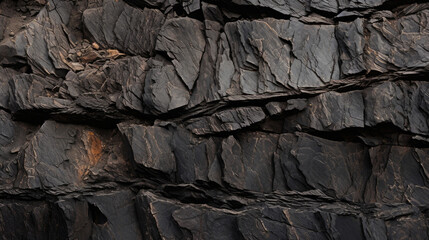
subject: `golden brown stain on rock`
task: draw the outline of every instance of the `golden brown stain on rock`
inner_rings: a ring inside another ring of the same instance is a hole
[[[87,131],[82,137],[82,139],[84,143],[85,148],[83,154],[87,156],[82,156],[82,157],[77,163],[77,167],[78,175],[79,175],[81,179],[85,180],[86,176],[88,175],[91,168],[97,165],[97,164],[100,160],[102,156],[103,148],[103,143],[99,137],[95,133],[91,131]],[[86,149],[86,154],[85,152]]]
[[[94,132],[89,131],[87,135],[88,148],[88,154],[90,162],[90,165],[91,167],[96,165],[100,159],[102,155],[103,149],[103,145],[101,140],[97,136]]]

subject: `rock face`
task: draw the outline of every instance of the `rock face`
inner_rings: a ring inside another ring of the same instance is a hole
[[[234,0],[230,1],[198,0],[181,1],[173,0],[46,0],[26,1],[0,0],[0,239],[429,239],[429,82],[429,4],[421,1],[365,0]]]

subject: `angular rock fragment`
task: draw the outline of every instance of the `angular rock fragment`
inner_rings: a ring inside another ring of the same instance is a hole
[[[177,74],[174,66],[170,64],[164,59],[152,59],[151,67],[146,75],[145,80],[143,97],[143,101],[148,111],[154,114],[159,114],[166,113],[172,110],[188,105],[190,98],[190,94],[185,84],[181,80]]]
[[[165,174],[168,176],[174,173],[176,169],[176,161],[171,147],[172,133],[167,129],[160,127],[149,127],[141,125],[127,125],[123,124],[119,126],[120,131],[125,135],[132,150],[134,165],[147,171],[155,170]]]
[[[135,200],[135,194],[129,190],[120,190],[106,193],[97,193],[87,198],[88,206],[93,215],[94,223],[92,227],[92,239],[116,239],[120,238],[133,239],[141,239],[142,235],[139,226],[134,204]]]
[[[364,58],[365,37],[364,32],[364,21],[362,18],[358,18],[352,22],[339,22],[336,30],[336,34],[340,51],[341,69],[342,74],[347,75],[356,74],[366,70]]]
[[[368,48],[366,51],[366,59],[367,69],[382,72],[399,69],[417,67],[424,67],[429,64],[428,51],[428,26],[429,10],[424,10],[415,14],[392,20],[388,20],[384,19],[383,21],[374,23],[367,26],[369,32],[368,41]]]
[[[338,11],[338,1],[322,0],[311,0],[311,2],[310,6],[315,9],[326,12],[335,13],[339,12]]]
[[[171,58],[176,71],[189,90],[193,88],[194,83],[197,78],[199,73],[200,63],[206,44],[203,32],[204,27],[202,23],[194,19],[188,18],[177,18],[173,19],[167,19],[161,30],[159,33],[156,44],[156,50],[166,52],[169,58]]]
[[[220,9],[217,5],[211,4],[204,2],[202,2],[201,5],[205,20],[211,21],[215,21],[220,23],[224,23],[223,15]]]
[[[129,6],[122,1],[104,0],[102,7],[87,9],[83,14],[83,21],[87,30],[98,43],[105,47],[111,47],[119,49],[124,52],[143,56],[147,57],[153,55],[154,51],[156,38],[164,21],[164,16],[159,10],[146,8],[142,10]]]
[[[212,209],[202,209],[199,207],[188,206],[184,206],[174,211],[172,217],[178,224],[181,228],[185,229],[191,233],[192,239],[210,239],[214,238],[221,239],[239,239],[241,235],[237,229],[237,225],[236,216],[227,211],[218,210]]]
[[[9,108],[9,86],[8,88],[9,82],[13,76],[18,74],[17,72],[8,68],[1,68],[0,66],[0,108],[7,109]]]
[[[330,130],[335,131],[355,127],[364,127],[365,120],[364,117],[364,103],[362,93],[358,91],[353,91],[345,93],[338,93],[330,91],[309,99],[306,108],[295,115],[288,116],[285,121],[285,128],[288,129],[292,128],[298,125],[301,127],[305,127],[321,131],[328,131]]]
[[[34,127],[21,123],[14,122],[11,117],[6,111],[0,110],[0,186],[7,188],[12,187],[18,172],[18,161],[19,155],[18,153],[26,142],[26,138],[34,129]]]
[[[286,108],[287,104],[286,102],[271,102],[267,104],[266,105],[265,107],[270,115],[271,116],[278,115],[285,111],[283,110]]]
[[[186,2],[182,2],[182,6],[184,10],[185,10],[187,14],[190,14],[195,12],[201,9],[201,4],[200,0],[191,0]]]
[[[290,46],[281,41],[276,31],[265,22],[257,20],[255,21],[239,21],[232,23],[227,23],[225,29],[231,49],[235,67],[240,77],[240,88],[242,93],[247,94],[255,94],[259,93],[284,91],[288,85],[290,78]]]
[[[365,126],[375,126],[384,123],[391,124],[403,130],[414,133],[428,135],[429,131],[427,116],[429,110],[427,91],[429,89],[429,85],[424,82],[414,82],[413,84],[409,85],[404,82],[400,82],[394,83],[388,81],[373,88],[366,89],[364,92],[365,110]]]
[[[115,107],[121,110],[128,110],[132,111],[143,112],[143,106],[142,97],[144,85],[144,79],[148,70],[147,59],[138,56],[128,57],[117,60],[110,60],[99,69],[89,69],[77,73],[69,72],[60,87],[60,97],[65,98],[71,98],[81,106],[85,108],[91,108],[96,111],[113,112]]]
[[[37,110],[35,109],[44,110],[57,111],[62,109],[66,109],[72,105],[72,101],[66,99],[52,98],[48,97],[56,84],[56,79],[47,77],[48,78],[44,78],[37,75],[29,74],[21,74],[13,77],[9,82],[10,105],[9,106],[12,112],[17,112],[25,110]]]
[[[129,58],[125,59],[122,59],[107,65],[104,71],[107,77],[113,80],[117,84],[122,86],[122,90],[116,102],[116,108],[121,109],[132,110],[140,112],[144,112],[143,99],[144,79],[149,67],[148,66],[146,61],[147,60],[141,57],[138,56]]]
[[[89,239],[92,233],[93,225],[98,224],[103,220],[103,216],[93,206],[89,206],[87,201],[80,199],[74,199],[64,198],[54,203],[57,208],[60,216],[62,216],[65,221],[66,228],[67,232],[62,232],[63,236],[66,236],[70,239]]]
[[[146,239],[174,239],[176,238],[185,239],[185,236],[190,237],[187,231],[181,229],[179,225],[174,220],[172,216],[174,211],[180,208],[180,205],[172,201],[169,201],[166,199],[161,198],[150,192],[141,191],[137,196],[136,201],[136,208],[137,214],[139,221],[142,234]]]
[[[427,208],[429,207],[429,200],[428,202],[429,196],[429,188],[421,186],[412,185],[408,185],[407,191],[405,195],[407,199],[407,201],[411,203],[413,205],[418,207]],[[428,165],[428,162],[424,164]],[[426,174],[426,178],[428,177]]]
[[[66,58],[68,51],[71,48],[66,27],[70,18],[72,7],[71,2],[60,0],[48,0],[49,4],[44,8],[40,12],[35,19],[28,24],[24,30],[16,34],[12,39],[8,39],[4,42],[0,44],[0,52],[5,53],[0,57],[0,62],[8,64],[17,64],[21,63],[22,59],[26,59],[28,63],[31,67],[33,72],[63,77],[70,68],[70,63]]]
[[[298,21],[290,21],[287,32],[281,33],[286,35],[281,37],[292,42],[292,54],[296,57],[291,64],[291,84],[289,84],[295,88],[316,87],[323,86],[332,80],[339,79],[340,75],[338,45],[335,36],[335,27],[331,25],[305,25]]]
[[[179,127],[175,129],[156,126],[148,126],[132,124],[119,124],[119,129],[126,137],[131,150],[134,157],[133,161],[136,167],[144,173],[150,174],[156,178],[169,180],[181,183],[195,183],[198,181],[221,183],[219,159],[217,157],[217,152],[220,142],[215,139],[198,138],[184,128]]]
[[[286,181],[286,187],[295,190],[303,191],[310,188],[320,189],[329,195],[335,195],[335,197],[348,199],[354,201],[363,201],[362,197],[365,190],[365,183],[370,174],[370,166],[366,155],[366,151],[362,144],[337,142],[319,138],[304,134],[300,134],[296,137],[290,134],[281,134],[279,140],[278,149],[275,155],[274,162],[279,161]]]
[[[216,76],[216,70],[218,58],[218,53],[220,49],[219,42],[223,35],[219,32],[222,30],[222,25],[217,22],[213,21],[205,20],[205,28],[206,42],[205,49],[203,55],[201,59],[200,67],[197,80],[195,81],[190,100],[189,107],[199,106],[198,105],[204,102],[211,102],[220,99],[219,88],[220,90],[219,82]],[[228,66],[232,69],[234,67]]]
[[[232,135],[222,141],[222,151],[221,155],[223,163],[223,179],[226,183],[235,188],[263,192],[271,192],[273,185],[273,176],[274,176],[272,159],[277,143],[277,136],[275,135],[260,133],[257,132],[246,135],[239,136],[236,138]]]
[[[216,113],[211,116],[206,117],[202,117],[187,125],[187,129],[198,135],[202,135],[214,133],[228,132],[238,130],[255,124],[264,120],[266,116],[262,108],[258,107],[243,107],[234,109],[221,111]]]
[[[36,188],[57,190],[65,187],[71,190],[77,189],[83,187],[85,183],[97,180],[97,179],[112,180],[126,179],[125,172],[129,171],[122,152],[122,147],[117,135],[109,133],[98,132],[92,129],[80,127],[73,125],[60,124],[52,121],[46,121],[31,140],[20,156],[19,163],[19,170],[15,185],[25,189],[34,189]]]
[[[339,79],[340,75],[339,63],[338,44],[335,35],[335,26],[331,25],[315,25],[305,24],[294,19],[289,21],[285,20],[265,19],[264,20],[283,42],[287,42],[290,47],[290,55],[293,56],[289,61],[291,66],[286,69],[290,69],[288,85],[296,89],[302,88],[321,87],[328,83],[332,80]]]
[[[275,11],[285,15],[289,15],[298,17],[306,14],[306,8],[309,4],[310,3],[306,0],[288,0],[282,1],[268,0],[264,1],[258,0],[232,0],[232,2],[239,5],[248,6],[254,6],[258,7],[267,8]]]
[[[405,100],[407,97],[401,87],[394,83],[387,82],[373,88],[367,89],[364,93],[366,106],[365,111],[365,125],[372,126],[376,125],[378,123],[389,122],[396,126],[401,127],[405,127],[407,119]]]
[[[218,239],[236,239],[241,235],[237,228],[236,215],[230,212],[208,207],[202,207],[198,205],[192,206],[187,206],[172,200],[161,197],[149,192],[142,191],[138,194],[137,201],[137,207],[139,214],[140,226],[145,237],[154,239],[159,238],[173,239],[177,238],[186,239],[212,239],[214,235]]]
[[[153,50],[155,46],[155,38],[161,27],[164,21],[164,17],[159,10],[145,8],[143,11],[133,8],[125,6],[123,11],[117,20],[114,30],[114,34],[117,39],[117,44],[113,44],[119,49],[122,49],[133,54],[136,54],[144,56],[150,56],[153,54]]]
[[[217,155],[217,151],[220,146],[220,142],[215,139],[198,138],[193,136],[193,134],[182,128],[177,128],[173,135],[172,144],[173,151],[176,159],[177,172],[176,175],[178,182],[190,183],[194,183],[198,181],[210,182],[215,182],[221,185],[220,161]]]
[[[124,117],[116,110],[115,103],[120,92],[120,86],[111,79],[106,79],[103,72],[92,69],[89,71],[84,71],[77,74],[71,72],[66,77],[66,81],[61,82],[54,78],[48,77],[44,78],[34,74],[21,74],[13,76],[9,83],[9,108],[15,116],[21,119],[25,118],[28,114],[35,117],[29,121],[39,121],[48,116],[52,116],[61,118],[63,114],[71,117],[70,121],[79,121],[83,122],[88,119],[98,120],[115,119]],[[93,113],[90,115],[86,114],[89,112]],[[98,92],[103,89],[105,92]]]
[[[391,1],[392,0],[339,0],[338,2],[341,9],[348,8],[368,8],[377,7],[381,5],[386,2]]]
[[[217,85],[218,91],[217,91],[220,96],[225,96],[229,94],[231,86],[235,71],[234,63],[231,54],[231,50],[225,33],[222,33],[220,36],[218,55],[216,64],[217,68],[215,72],[215,80]]]
[[[305,109],[307,106],[307,100],[305,99],[291,99],[284,102],[271,102],[265,105],[265,107],[271,116],[273,116],[281,114],[285,112],[297,111],[301,111]]]
[[[323,220],[326,229],[329,236],[335,236],[339,238],[345,238],[349,236],[354,239],[364,239],[364,235],[362,229],[362,225],[360,217],[354,216],[340,215],[329,213],[321,213],[321,217]]]
[[[303,237],[301,238],[318,239],[323,239],[326,237],[323,233],[325,227],[323,221],[316,219],[320,219],[319,213],[310,211],[290,209],[283,209],[283,214],[285,218],[287,226],[288,237],[292,238],[296,237],[297,238]],[[275,212],[273,208],[271,215],[275,216]]]
[[[281,212],[281,208],[275,209],[268,209],[264,207],[263,209],[259,210],[248,211],[243,214],[237,216],[239,232],[243,235],[244,239],[287,239],[288,233],[287,232],[288,226],[284,220],[284,216]]]
[[[239,230],[246,239],[259,239],[263,238],[272,239],[328,239],[332,236],[339,237],[344,237],[349,236],[349,231],[353,230],[354,236],[358,237],[355,239],[363,239],[363,233],[361,230],[361,225],[360,218],[353,216],[342,215],[333,213],[328,213],[320,210],[312,211],[305,209],[298,209],[268,206],[263,206],[257,210],[248,211],[238,217]]]
[[[425,184],[429,178],[427,174],[428,159],[425,157],[428,153],[428,149],[415,149],[407,147],[391,146],[379,146],[370,149],[369,153],[371,157],[371,163],[373,167],[372,174],[368,182],[365,194],[365,200],[368,202],[383,202],[387,203],[400,202],[404,202],[406,198],[410,198],[411,202],[418,205],[422,204],[412,200],[414,194],[424,194],[424,191],[429,191]],[[418,190],[416,192],[412,190],[413,188]],[[420,172],[424,174],[414,174]]]

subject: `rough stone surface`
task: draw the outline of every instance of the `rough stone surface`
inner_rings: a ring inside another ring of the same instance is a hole
[[[262,108],[258,107],[244,107],[242,108],[237,108],[233,110],[229,110],[221,111],[216,113],[211,116],[198,118],[193,120],[194,122],[191,123],[186,127],[195,134],[200,135],[208,134],[213,133],[218,133],[235,131],[255,124],[264,120],[266,116]]]
[[[285,126],[287,128],[296,127],[297,123],[301,127],[305,127],[321,131],[327,131],[331,130],[335,131],[349,128],[360,127],[364,127],[364,101],[361,92],[355,91],[345,93],[329,92],[321,94],[308,100],[305,109],[295,115],[286,117]]]
[[[133,151],[134,163],[141,168],[155,170],[170,174],[174,172],[176,167],[176,164],[174,156],[170,147],[170,143],[173,135],[166,129],[159,127],[149,127],[132,125],[130,126],[119,126],[120,130],[127,138],[130,146]]]
[[[129,53],[145,56],[149,56],[153,54],[156,40],[157,33],[159,32],[164,21],[164,15],[158,10],[145,8],[142,10],[133,8],[121,1],[108,0],[110,1],[103,1],[103,6],[98,8],[90,8],[85,11],[82,16],[85,26],[96,42],[100,43],[106,47],[113,47]]]
[[[340,58],[341,62],[341,70],[344,75],[349,75],[358,73],[366,70],[364,58],[365,39],[364,30],[364,21],[362,18],[358,18],[352,22],[340,22],[337,27],[336,32],[337,37],[339,42]]]
[[[165,52],[171,59],[176,71],[190,91],[193,87],[194,83],[198,76],[201,58],[203,54],[205,46],[205,42],[203,32],[203,24],[196,20],[188,18],[168,19],[163,26],[158,36],[155,50]],[[175,42],[171,40],[175,38]]]
[[[428,239],[429,177],[429,50],[428,40],[429,4],[421,1],[372,0],[101,0],[0,0],[0,239],[303,239]]]
[[[369,33],[368,40],[367,59],[367,69],[381,72],[385,72],[391,69],[400,69],[416,67],[425,67],[428,63],[427,40],[429,35],[428,30],[429,25],[426,21],[429,15],[429,10],[424,10],[414,14],[391,20],[385,20],[373,23],[367,26]]]

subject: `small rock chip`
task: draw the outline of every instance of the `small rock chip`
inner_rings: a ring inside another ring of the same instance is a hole
[[[92,47],[97,50],[101,47],[96,43],[94,43],[96,42],[92,43]]]
[[[107,55],[106,57],[108,58],[115,59],[120,56],[124,56],[125,55],[124,53],[120,53],[118,50],[114,49],[108,49],[107,51]]]

